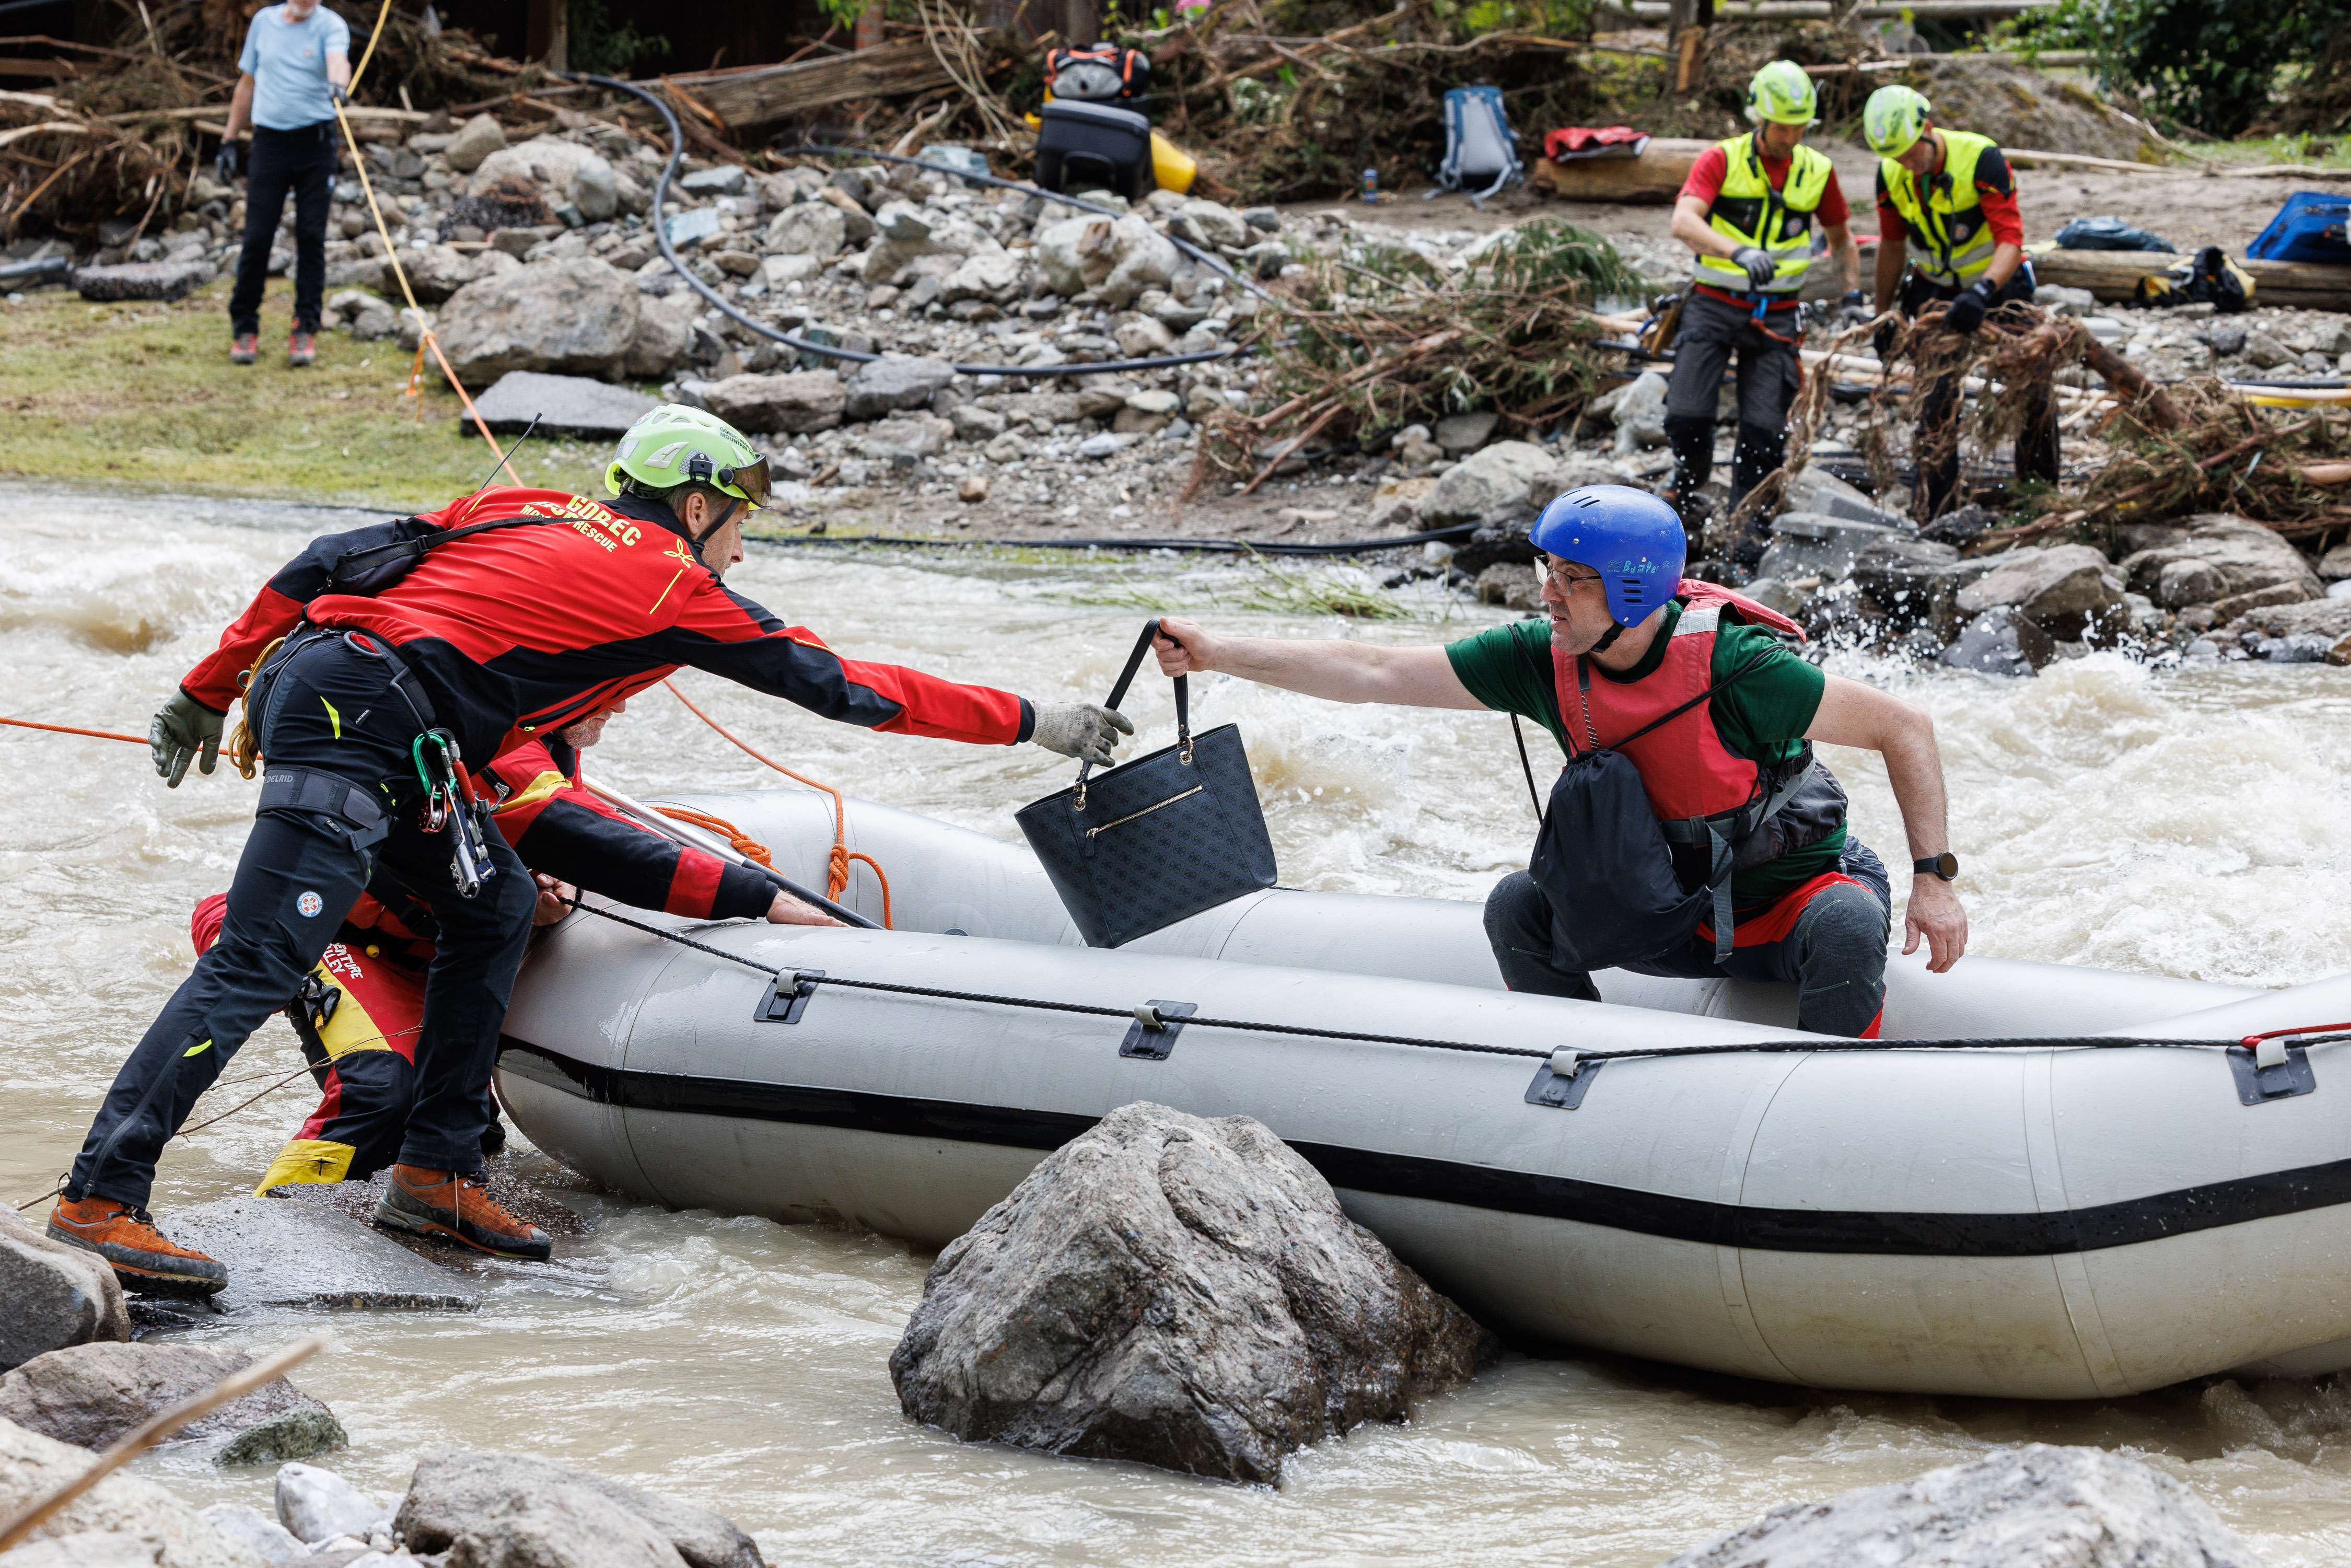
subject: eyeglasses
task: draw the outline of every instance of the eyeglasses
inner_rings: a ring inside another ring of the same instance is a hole
[[[1571,574],[1565,567],[1552,568],[1544,558],[1540,557],[1532,563],[1539,578],[1545,578],[1557,586],[1562,594],[1573,592],[1580,584],[1597,584],[1602,580],[1599,574],[1592,572],[1578,572]]]

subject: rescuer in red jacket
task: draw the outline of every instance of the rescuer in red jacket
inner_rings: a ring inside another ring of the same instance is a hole
[[[478,1179],[486,1082],[537,896],[528,873],[472,793],[470,768],[600,710],[690,664],[840,720],[889,732],[997,745],[1028,742],[1105,763],[1126,720],[1093,704],[1052,705],[841,656],[723,585],[720,574],[741,556],[741,523],[770,493],[766,462],[733,428],[701,412],[665,404],[623,436],[607,478],[611,505],[553,491],[494,487],[433,514],[316,540],[273,579],[158,716],[151,737],[159,772],[175,786],[198,753],[210,771],[229,706],[246,685],[246,724],[266,763],[257,816],[227,897],[223,930],[131,1053],[105,1099],[48,1226],[50,1236],[104,1256],[131,1290],[206,1296],[227,1282],[222,1264],[167,1240],[143,1212],[160,1150],[251,1031],[295,993],[379,869],[425,901],[439,927],[416,1047],[415,1102],[378,1220],[512,1257],[546,1258],[548,1238],[490,1202]]]

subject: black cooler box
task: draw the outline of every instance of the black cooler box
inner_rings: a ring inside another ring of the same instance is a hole
[[[1057,99],[1043,106],[1037,146],[1036,184],[1054,193],[1102,187],[1137,204],[1157,188],[1151,149],[1149,121],[1142,112],[1102,103]]]

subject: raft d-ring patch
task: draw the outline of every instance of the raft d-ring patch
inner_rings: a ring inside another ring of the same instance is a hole
[[[314,891],[304,891],[297,899],[297,908],[300,915],[306,917],[316,917],[322,910],[323,901],[319,894]]]

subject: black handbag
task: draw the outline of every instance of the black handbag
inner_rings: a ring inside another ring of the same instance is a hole
[[[1075,786],[1022,807],[1015,818],[1090,947],[1114,947],[1277,882],[1272,846],[1238,727],[1228,724],[1196,737],[1189,729],[1187,677],[1174,680],[1178,743],[1095,774],[1082,764]],[[1159,629],[1157,620],[1148,622],[1106,703],[1116,709]]]

